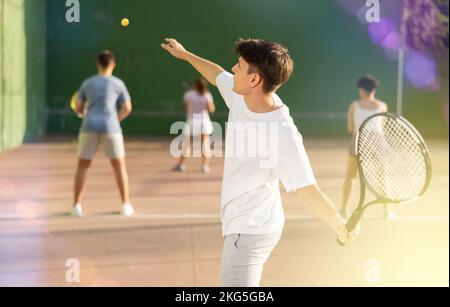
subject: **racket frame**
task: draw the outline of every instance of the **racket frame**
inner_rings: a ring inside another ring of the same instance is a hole
[[[415,200],[426,192],[429,186],[431,180],[432,172],[431,160],[427,146],[423,138],[414,126],[401,116],[386,112],[373,115],[366,119],[356,133],[356,144],[355,148],[358,167],[358,173],[360,181],[360,199],[357,208],[353,211],[352,215],[345,226],[349,232],[353,231],[356,227],[361,219],[366,209],[376,204],[403,204],[411,202]],[[388,117],[399,120],[412,131],[419,141],[418,145],[421,149],[426,165],[426,177],[424,185],[420,193],[416,196],[402,201],[389,199],[378,194],[368,183],[361,166],[361,157],[358,148],[359,148],[360,132],[368,121],[375,117],[379,117],[382,116]],[[364,205],[366,194],[366,188],[377,198]],[[343,243],[338,240],[340,245],[344,245]]]
[[[401,204],[410,202],[414,200],[418,197],[423,195],[427,190],[429,186],[431,180],[432,170],[431,161],[428,149],[426,144],[423,138],[414,126],[402,116],[393,114],[391,113],[385,112],[373,115],[366,119],[361,126],[356,135],[356,146],[355,146],[358,168],[359,175],[361,184],[361,191],[366,189],[362,188],[363,182],[365,186],[380,202],[385,203]],[[416,196],[409,199],[401,200],[394,200],[386,198],[378,194],[368,183],[361,166],[361,158],[358,148],[359,150],[360,131],[364,128],[365,124],[373,118],[383,116],[388,117],[401,121],[404,125],[410,129],[419,141],[418,145],[421,149],[422,154],[424,158],[426,166],[426,176],[424,185],[420,193]],[[361,196],[365,196],[365,190],[363,195]]]

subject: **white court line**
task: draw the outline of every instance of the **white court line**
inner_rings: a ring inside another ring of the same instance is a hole
[[[19,218],[19,217],[13,214],[0,214],[0,219],[15,219]]]
[[[204,219],[219,220],[220,216],[216,214],[136,214],[133,216],[127,218],[138,219],[156,220],[185,219]],[[391,221],[392,222],[398,221],[403,222],[449,222],[449,216],[398,216]],[[286,215],[286,220],[317,220],[315,217],[307,215]],[[22,217],[12,214],[0,214],[0,219],[13,219],[34,220],[30,217]],[[82,218],[114,217],[121,218],[123,219],[124,217],[118,214],[110,215],[112,214],[107,214],[103,215],[86,215]],[[383,218],[379,217],[370,216],[362,219],[366,221],[371,221],[384,220]],[[44,216],[38,217],[35,219],[40,219],[53,216]],[[66,217],[70,218],[69,216]]]
[[[220,219],[220,216],[216,214],[136,214],[130,218],[149,219],[153,219],[157,220],[164,219]]]
[[[156,219],[154,220],[161,219],[212,219],[216,220],[220,219],[220,216],[216,214],[136,214],[131,218],[144,219]],[[287,214],[286,219],[290,220],[294,219],[295,220],[311,220],[315,219],[314,217],[305,215],[288,215]]]
[[[436,222],[449,222],[449,217],[447,216],[423,216],[425,217],[417,216],[401,216],[393,219],[394,223],[395,221],[399,221],[413,222],[417,221]]]
[[[142,219],[152,219],[156,220],[163,219],[213,219],[215,220],[220,219],[220,216],[215,214],[136,214],[131,218]],[[449,216],[398,216],[392,220],[393,222],[398,221],[405,222],[403,221],[412,222],[449,222]],[[286,215],[286,220],[317,220],[315,217],[307,215]],[[384,220],[383,218],[377,217],[367,217],[362,219],[368,221],[373,220]]]

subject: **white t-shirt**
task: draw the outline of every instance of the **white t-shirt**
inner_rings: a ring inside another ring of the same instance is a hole
[[[225,160],[222,189],[221,210],[222,229],[224,237],[233,233],[254,234],[268,234],[283,230],[285,219],[280,195],[279,180],[281,180],[288,193],[310,185],[317,184],[307,155],[303,145],[303,140],[289,113],[289,109],[276,94],[274,98],[276,103],[283,106],[275,111],[264,113],[254,113],[248,109],[243,96],[233,92],[234,76],[226,71],[217,76],[216,84],[221,94],[230,110],[227,124]]]

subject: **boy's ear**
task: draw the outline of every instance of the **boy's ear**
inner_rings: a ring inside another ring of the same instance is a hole
[[[262,79],[261,75],[257,73],[253,73],[252,82],[253,84],[254,82],[254,84],[253,88],[257,87],[262,81]]]

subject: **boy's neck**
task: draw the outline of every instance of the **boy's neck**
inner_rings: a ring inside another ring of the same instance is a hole
[[[99,70],[98,73],[98,75],[104,77],[108,77],[112,76],[113,72],[112,70]]]
[[[274,98],[274,93],[272,92],[267,94],[265,93],[259,93],[255,92],[244,96],[244,100],[249,110],[255,113],[266,113],[274,111],[280,107],[276,102]]]

